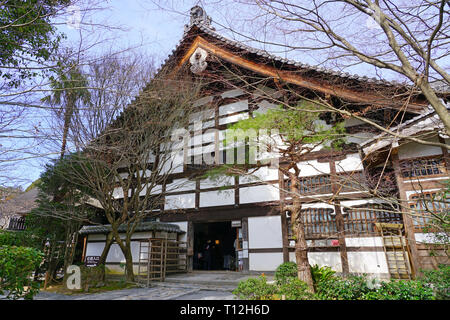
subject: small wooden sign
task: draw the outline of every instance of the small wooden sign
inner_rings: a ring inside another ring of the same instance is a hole
[[[85,266],[88,267],[93,267],[98,266],[99,260],[100,260],[100,256],[86,256],[85,262]]]
[[[235,221],[231,221],[231,226],[234,227],[241,227],[241,221],[239,220],[233,220]]]

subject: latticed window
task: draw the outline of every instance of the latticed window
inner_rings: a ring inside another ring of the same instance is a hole
[[[299,194],[303,195],[316,194],[327,194],[332,193],[331,183],[331,179],[330,175],[316,175],[318,176],[302,177],[299,178]],[[286,188],[290,189],[291,181],[286,179]]]
[[[12,230],[17,231],[24,230],[26,229],[25,222],[25,218],[21,216],[22,217],[11,217],[9,223],[8,230]]]
[[[344,228],[345,234],[358,236],[371,235],[376,234],[375,223],[396,223],[401,224],[403,221],[401,213],[389,207],[378,204],[370,204],[363,207],[348,209],[344,209]]]
[[[302,215],[305,229],[305,234],[307,239],[318,238],[327,238],[331,236],[336,236],[337,232],[337,228],[335,216],[332,209],[326,208],[310,208],[301,210]],[[290,240],[294,239],[294,235],[292,229],[290,215],[287,220],[288,224],[288,237]]]
[[[402,174],[404,178],[410,178],[424,176],[429,176],[446,174],[447,171],[444,158],[441,155],[440,157],[426,158],[421,158],[410,160],[405,160],[401,161],[400,165]]]
[[[432,215],[440,215],[448,212],[450,208],[450,198],[443,198],[439,192],[423,192],[425,193],[416,194],[410,197],[414,202],[410,203],[411,214],[415,229],[421,231],[426,227],[432,227],[433,223],[433,219],[437,219]]]
[[[333,183],[337,186],[340,192],[353,192],[357,191],[366,190],[364,173],[362,172],[341,173],[337,174],[333,182],[331,175],[328,174],[303,177],[299,177],[299,194],[303,195],[320,194],[332,194],[333,190],[332,187]],[[286,188],[290,189],[291,182],[290,180],[286,180]]]

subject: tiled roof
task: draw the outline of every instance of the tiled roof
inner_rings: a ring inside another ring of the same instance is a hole
[[[391,132],[397,133],[403,136],[413,136],[419,133],[430,131],[444,131],[444,127],[442,122],[434,110],[435,109],[430,108],[422,114],[404,122],[397,126],[390,129]],[[395,137],[385,132],[384,132],[364,142],[360,146],[362,147],[365,154],[370,154],[399,140]],[[447,104],[447,108],[450,113],[450,104]],[[447,137],[444,132],[440,135],[444,135]]]
[[[160,231],[180,233],[185,233],[185,231],[181,230],[179,226],[175,224],[172,224],[161,222],[152,221],[154,222],[142,222],[136,227],[135,232],[152,231]],[[80,229],[79,234],[103,234],[107,233],[111,231],[111,225],[93,225],[89,226],[84,226]],[[124,232],[126,229],[126,225],[122,225],[118,227],[119,232]]]
[[[254,54],[267,59],[280,62],[287,66],[291,66],[308,71],[313,71],[328,75],[329,76],[335,76],[350,80],[355,80],[378,85],[391,86],[399,86],[407,88],[410,87],[406,84],[395,81],[390,81],[374,78],[376,77],[370,78],[366,76],[362,76],[355,74],[351,74],[347,72],[342,72],[315,66],[289,59],[284,58],[271,54],[264,50],[251,47],[241,42],[229,39],[217,33],[210,27],[205,25],[197,21],[188,26],[187,25],[183,38],[178,43],[172,52],[163,63],[158,71],[162,69],[167,62],[174,58],[175,54],[189,37],[190,33],[195,32],[195,28],[212,37],[226,44],[246,51],[249,53]],[[445,92],[449,91],[447,86]]]

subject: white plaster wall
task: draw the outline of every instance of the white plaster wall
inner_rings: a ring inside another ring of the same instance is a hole
[[[445,235],[437,233],[438,234],[430,233],[416,233],[414,234],[416,242],[421,243],[436,243],[434,244],[442,243],[442,239],[446,239]],[[441,236],[440,238],[439,240],[439,236]]]
[[[9,225],[10,219],[10,217],[5,215],[6,216],[0,216],[0,229],[7,229]]]
[[[123,189],[120,187],[116,187],[118,188],[114,188],[112,197],[116,199],[120,198],[123,198],[124,194],[123,193]]]
[[[225,105],[219,107],[219,116],[221,116],[237,112],[245,110],[248,110],[248,100],[244,100],[240,101]]]
[[[151,191],[150,189],[150,194],[157,194],[161,193],[162,189],[162,186],[160,185],[154,185],[152,189]],[[146,187],[145,185],[140,193],[141,196],[145,195],[147,192],[147,184]]]
[[[261,181],[279,180],[278,179],[278,169],[274,168],[270,168],[267,166],[259,168],[255,171],[251,169],[251,174],[239,177],[239,183],[242,184],[251,183]]]
[[[249,267],[250,271],[275,271],[278,266],[283,263],[283,253],[249,253]]]
[[[200,183],[200,188],[203,189],[220,187],[225,186],[230,186],[234,185],[234,177],[225,176],[221,176],[216,179],[209,179],[211,178],[201,180]]]
[[[339,252],[308,252],[308,259],[311,266],[316,264],[320,266],[320,267],[324,266],[328,266],[337,272],[342,272],[342,266],[340,254]],[[290,251],[289,256],[290,261],[296,262],[295,253]]]
[[[239,96],[244,94],[245,92],[241,89],[235,89],[227,91],[226,91],[221,94],[221,97],[224,98],[230,98]]]
[[[350,143],[363,144],[363,142],[367,141],[374,137],[375,135],[374,133],[366,132],[358,132],[356,133],[348,134],[345,138],[346,143]]]
[[[347,252],[349,267],[349,272],[354,273],[389,273],[385,255],[383,251],[377,252],[368,252],[361,251],[357,252]]]
[[[347,247],[372,247],[374,246],[381,247],[383,246],[383,242],[381,237],[357,237],[353,238],[346,238],[345,241]]]
[[[195,208],[195,193],[187,193],[189,194],[173,195],[169,195],[165,197],[165,204],[164,208],[165,210],[186,209],[191,208]]]
[[[200,193],[200,207],[208,207],[226,205],[234,205],[235,201],[235,194],[234,189],[229,189],[231,190],[223,190],[203,192]]]
[[[193,122],[202,121],[206,119],[214,118],[215,110],[213,109],[207,109],[197,112],[196,112],[190,115],[189,118],[190,122]]]
[[[208,96],[201,98],[195,101],[193,104],[194,107],[200,106],[208,103],[213,101],[214,97],[212,96]]]
[[[105,244],[104,242],[89,242],[95,240],[105,240],[106,236],[104,235],[95,234],[93,235],[89,235],[87,244],[86,249],[86,256],[100,256],[104,248]],[[107,256],[106,263],[116,262],[125,263],[125,258],[118,244],[115,243],[111,245],[110,250]],[[140,241],[131,241],[131,248],[132,252],[133,262],[138,262],[139,258],[139,251]],[[151,237],[153,233],[151,232],[138,232],[133,235],[132,240],[141,239],[147,239]],[[187,231],[187,222],[181,222],[172,224],[179,224],[181,230]],[[175,234],[170,234],[168,239],[175,239]],[[125,234],[121,234],[121,238],[125,238]]]
[[[181,222],[171,222],[171,224],[178,225],[182,231],[185,231],[185,233],[180,235],[179,240],[182,241],[186,241],[187,239],[188,226],[188,222],[187,221],[183,221]]]
[[[219,119],[219,123],[220,125],[225,124],[237,122],[240,120],[247,119],[249,118],[249,114],[247,113],[242,113],[235,115],[226,117],[224,118]]]
[[[249,247],[250,249],[263,248],[282,248],[282,240],[281,217],[279,216],[271,216],[267,217],[248,217],[248,225]]]
[[[442,150],[440,147],[421,144],[416,143],[412,142],[400,146],[398,149],[398,153],[399,159],[403,159],[421,157],[434,155],[438,155],[442,154]],[[438,138],[436,137],[432,139],[425,139],[434,142],[439,142]]]
[[[278,184],[272,185],[264,185],[258,186],[244,187],[239,189],[239,200],[241,204],[247,203],[251,203],[271,201],[276,201],[280,199],[280,193]]]
[[[170,156],[170,159],[166,160],[162,167],[160,171],[160,175],[162,175],[168,173],[176,173],[183,172],[184,156],[183,150],[176,152],[172,152]]]
[[[215,151],[215,144],[210,144],[208,145],[202,146],[198,146],[193,148],[188,149],[187,155],[189,156],[196,155],[200,155],[206,153],[210,153]]]
[[[300,172],[300,176],[305,177],[305,176],[309,176],[325,174],[329,174],[330,172],[330,167],[329,163],[321,163],[316,160],[309,160],[311,161],[307,161],[299,162],[298,165],[301,171]]]
[[[115,262],[125,263],[125,258],[118,244],[112,244],[108,253],[106,262],[108,263]],[[86,249],[86,256],[100,256],[106,243],[103,242],[94,243],[88,243]],[[138,261],[139,249],[139,242],[133,241],[132,240],[131,245],[133,261]]]
[[[356,154],[351,154],[347,155],[345,159],[338,161],[336,161],[336,172],[355,171],[359,171],[363,169],[363,167],[362,162],[358,153],[354,153]]]
[[[182,178],[180,179],[174,179],[172,183],[166,185],[166,191],[169,192],[175,192],[186,191],[195,190],[196,185],[195,181],[188,180],[187,178]]]
[[[93,242],[95,243],[88,242],[86,246],[86,256],[101,256],[101,254],[105,245],[105,243],[103,242]],[[92,236],[94,235],[90,235],[89,238]]]

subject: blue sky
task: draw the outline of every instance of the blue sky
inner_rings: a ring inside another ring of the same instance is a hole
[[[189,11],[192,6],[199,4],[205,8],[207,14],[211,16],[218,32],[229,37],[234,36],[221,26],[229,25],[231,16],[238,18],[248,13],[235,6],[230,6],[227,0],[220,1],[216,0],[168,0],[160,2],[168,5],[171,10],[160,10],[152,0],[112,0],[107,2],[108,10],[95,10],[82,20],[88,23],[112,25],[120,25],[124,30],[108,31],[100,26],[96,26],[95,32],[83,32],[83,41],[93,41],[98,38],[108,38],[108,42],[90,49],[99,53],[106,48],[112,47],[117,50],[132,46],[138,46],[137,50],[141,50],[156,58],[156,61],[162,62],[171,52],[183,36],[184,25],[189,22]],[[47,159],[41,160],[34,159],[18,163],[12,173],[22,178],[21,185],[25,187],[38,178]],[[67,44],[76,45],[79,39],[80,30],[70,28],[63,20],[58,29],[67,35]],[[314,55],[303,54],[289,57],[299,61],[315,65]],[[358,66],[351,69],[351,73],[357,73],[362,75],[373,70],[373,67],[365,68]],[[29,126],[33,126],[39,120],[40,114],[28,118]],[[277,54],[284,57],[284,54]]]

